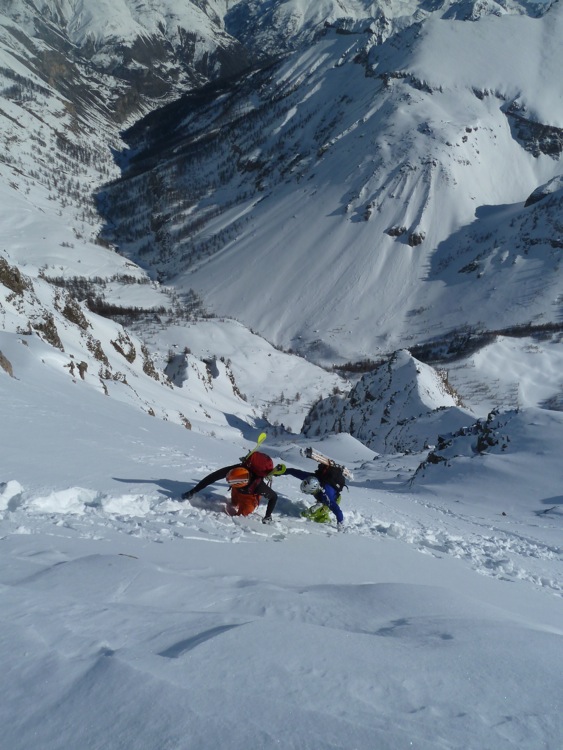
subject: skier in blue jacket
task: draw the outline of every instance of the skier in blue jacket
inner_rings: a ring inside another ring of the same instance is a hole
[[[314,497],[318,503],[307,511],[306,515],[314,519],[315,513],[320,510],[322,506],[327,507],[336,516],[337,524],[339,531],[343,526],[344,517],[338,503],[340,496],[340,491],[325,480],[319,478],[319,474],[322,474],[322,469],[320,465],[315,474],[295,468],[286,467],[284,473],[295,477],[302,480],[300,487],[301,491]]]

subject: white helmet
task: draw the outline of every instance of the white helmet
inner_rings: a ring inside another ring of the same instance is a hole
[[[322,488],[318,479],[318,478],[312,475],[308,477],[301,482],[300,488],[302,493],[314,495]]]

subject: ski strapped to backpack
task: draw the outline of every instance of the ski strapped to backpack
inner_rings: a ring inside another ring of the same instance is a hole
[[[245,456],[240,459],[242,465],[258,478],[265,478],[282,475],[286,470],[286,466],[281,463],[275,466],[271,457],[257,450],[267,437],[267,434],[263,431],[258,437],[255,445]]]
[[[285,466],[281,464],[275,466],[270,456],[257,450],[264,441],[268,435],[264,432],[258,436],[255,446],[245,456],[241,458],[241,464],[245,467],[256,477],[264,479],[274,476],[283,474],[285,471]]]
[[[263,432],[258,435],[255,446],[243,457],[241,458],[241,462],[245,462],[251,455],[257,451],[261,444],[265,441],[267,437],[267,433]]]
[[[338,464],[330,458],[322,453],[320,453],[312,448],[301,448],[301,455],[312,459],[319,464],[329,467],[333,469],[339,469],[346,479],[354,480],[354,476],[351,471],[344,466]],[[324,477],[318,477],[324,479],[330,484],[329,478]],[[339,482],[344,486],[346,480]],[[334,473],[334,477],[336,477],[336,473]]]

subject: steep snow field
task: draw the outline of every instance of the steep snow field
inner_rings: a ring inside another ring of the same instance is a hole
[[[281,476],[274,481],[280,494],[273,527],[261,525],[262,507],[253,519],[234,519],[225,514],[226,485],[215,485],[189,503],[178,503],[178,495],[209,471],[236,460],[252,443],[223,430],[220,439],[191,432],[85,387],[45,364],[22,371],[12,343],[11,355],[18,380],[0,370],[0,396],[3,443],[0,481],[0,572],[3,623],[0,641],[2,748],[20,750],[36,747],[139,748],[347,748],[502,750],[558,750],[563,739],[563,664],[560,448],[563,432],[561,413],[530,409],[519,414],[506,429],[512,437],[508,453],[463,456],[411,478],[423,455],[379,456],[345,434],[311,444],[347,463],[355,476],[343,498],[346,532],[308,522],[298,516],[306,503],[295,479]],[[266,442],[274,459],[305,468],[314,464],[299,454],[302,438]]]

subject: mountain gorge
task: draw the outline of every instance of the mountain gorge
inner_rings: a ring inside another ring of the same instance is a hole
[[[374,415],[353,392],[339,403],[358,373],[375,369],[405,348],[440,370],[498,336],[541,332],[555,346],[561,325],[562,185],[563,114],[561,96],[563,14],[559,3],[405,2],[200,2],[102,3],[11,0],[0,15],[1,187],[10,210],[4,222],[6,268],[19,269],[38,290],[21,301],[8,286],[2,312],[5,332],[40,331],[52,320],[63,350],[90,366],[85,380],[101,390],[121,375],[120,359],[101,375],[83,334],[67,336],[63,297],[68,293],[89,321],[97,312],[127,326],[95,337],[112,351],[122,335],[150,346],[163,389],[179,388],[192,368],[214,393],[208,405],[199,390],[159,409],[153,383],[133,389],[142,408],[182,423],[225,425],[225,417],[209,417],[219,401],[243,423],[263,418],[299,430],[312,402],[322,395],[330,406],[330,420],[311,414],[310,430],[355,429]],[[245,389],[246,361],[218,332],[222,320],[255,353],[267,401]],[[392,418],[400,423],[414,415],[418,361],[406,382],[401,374],[384,388],[413,393],[412,405]],[[486,408],[477,387],[458,375],[454,385],[471,410]],[[214,344],[201,342],[192,329],[215,315]],[[395,449],[418,449],[431,439],[424,435],[393,442]],[[518,407],[511,384],[496,402]],[[428,408],[452,411],[447,393]],[[560,383],[554,381],[545,400],[558,404]]]

